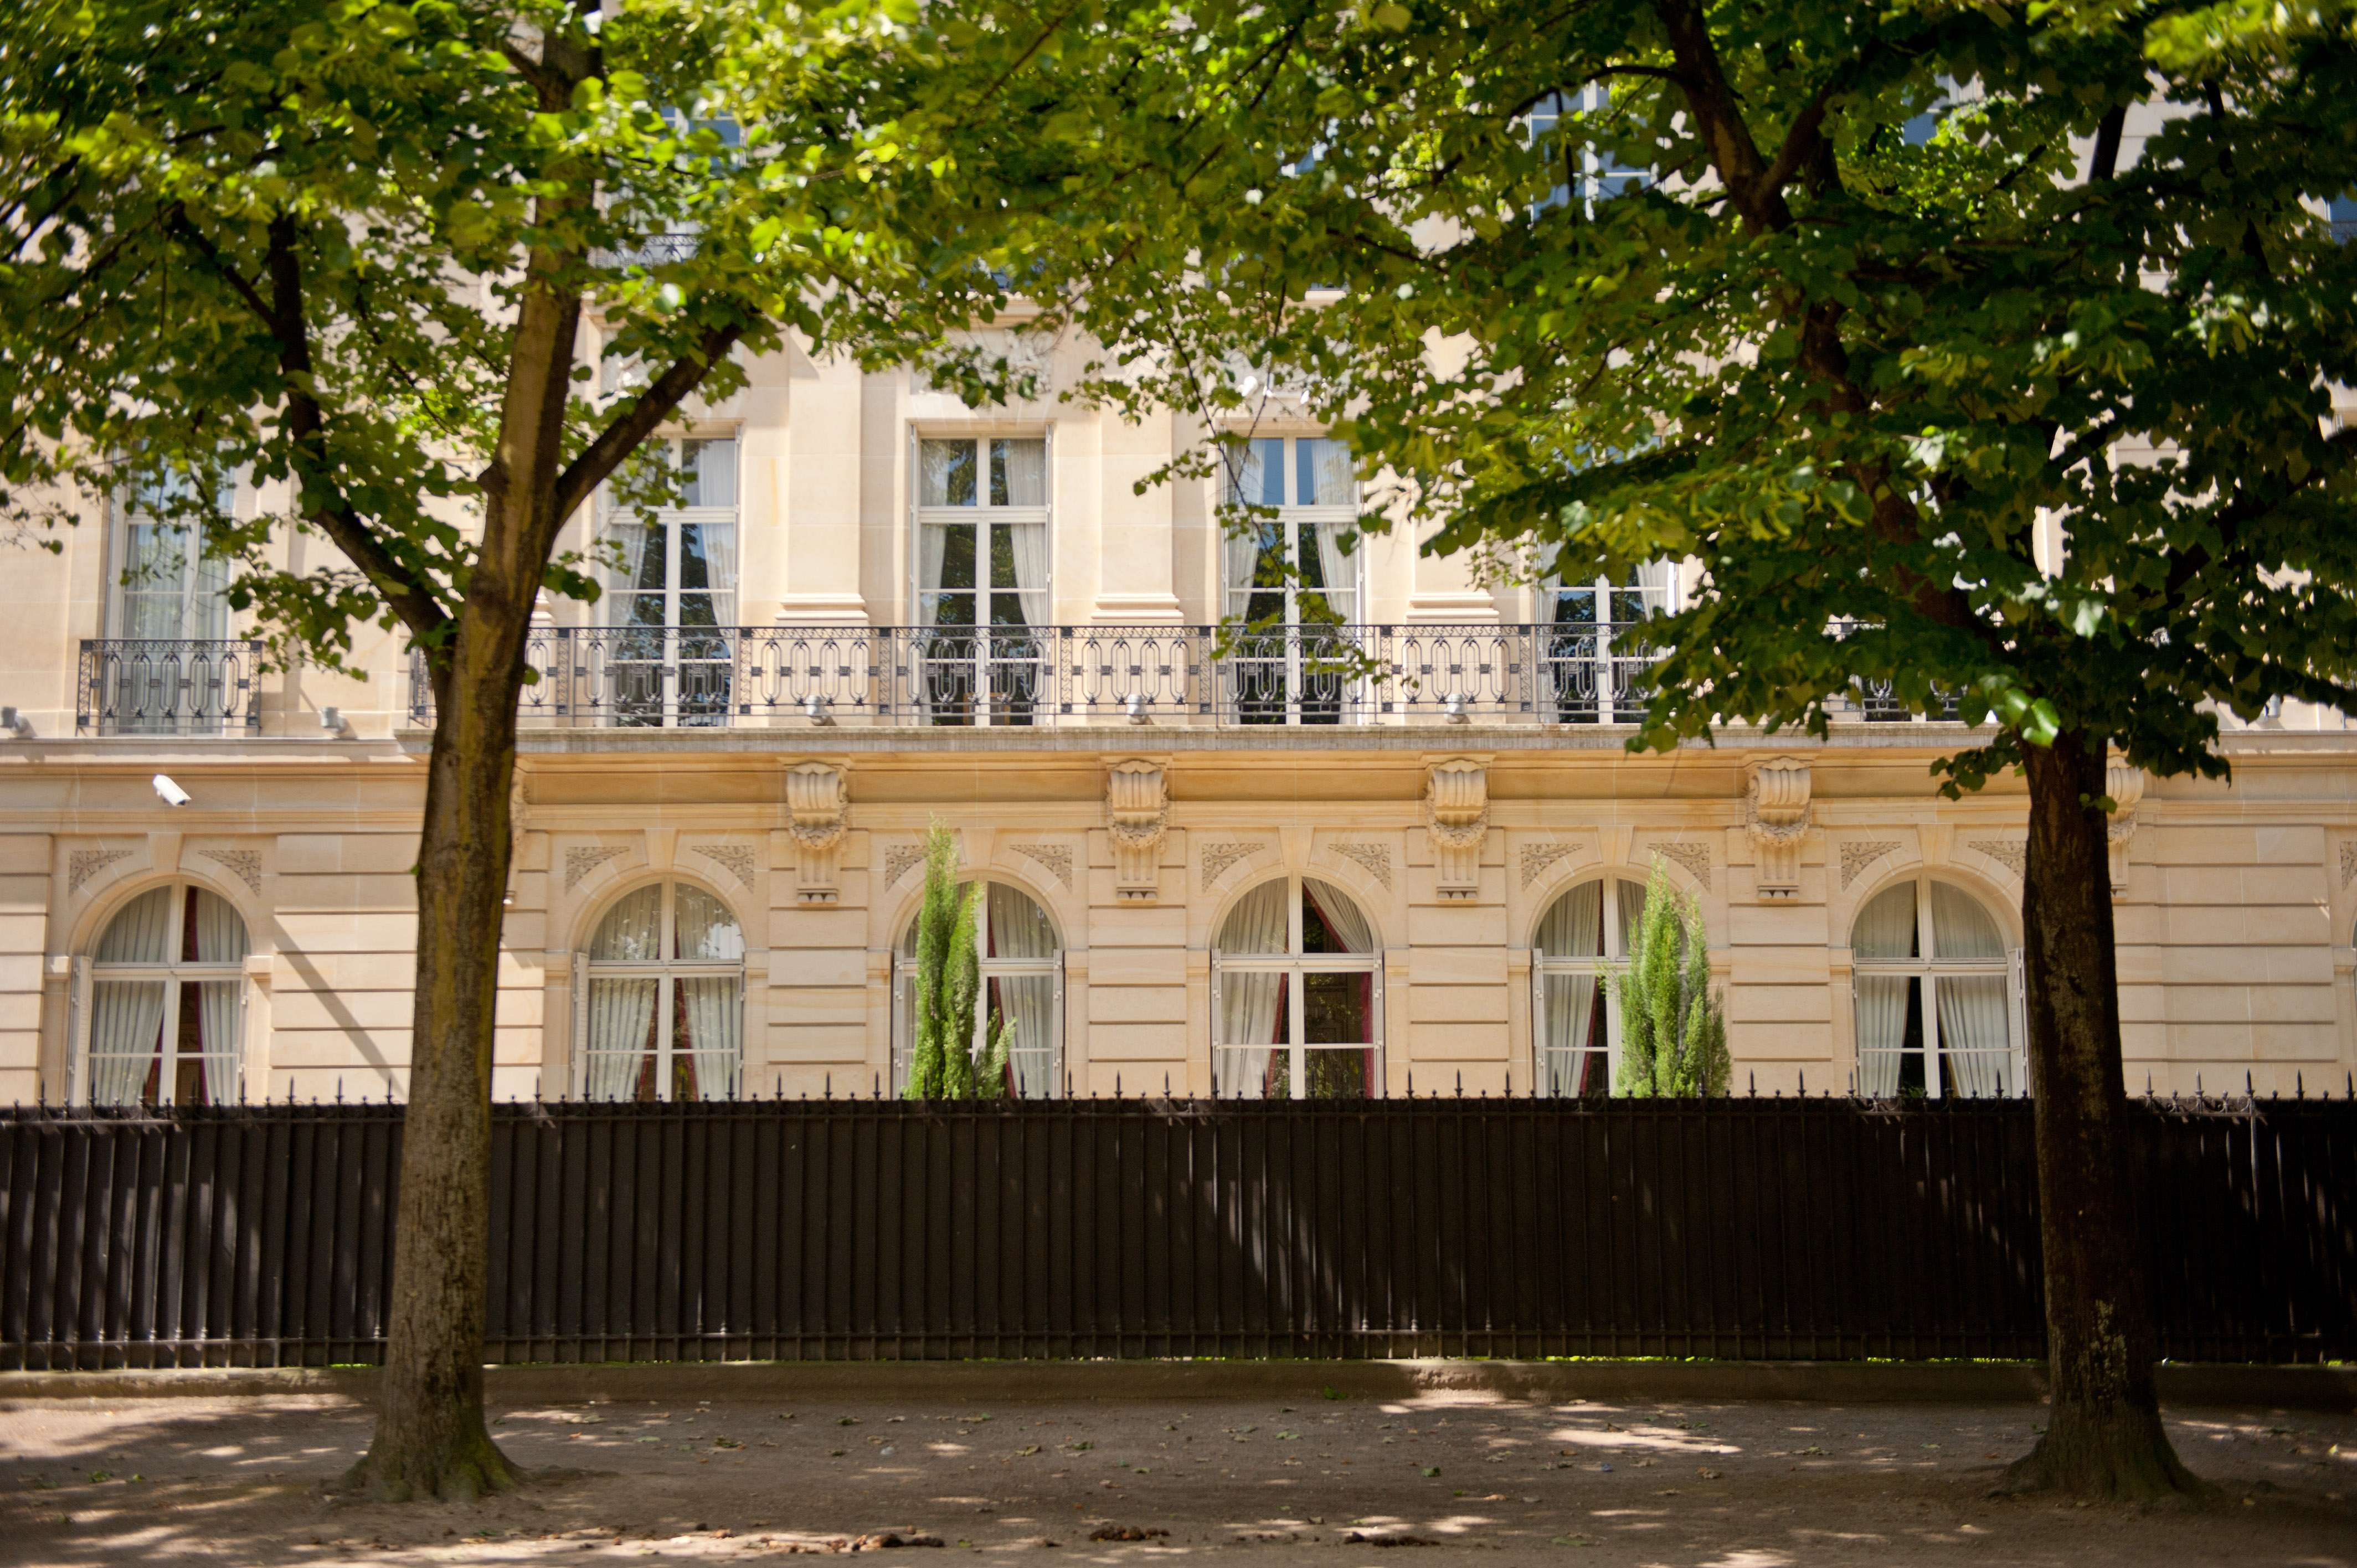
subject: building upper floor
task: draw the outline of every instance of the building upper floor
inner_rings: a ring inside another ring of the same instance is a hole
[[[1497,558],[1425,550],[1438,523],[1399,508],[1304,411],[1273,398],[1210,478],[1163,477],[1211,433],[1176,413],[1135,422],[1053,395],[1077,374],[1079,351],[1006,338],[1011,354],[1039,354],[1040,401],[977,410],[909,370],[873,372],[790,348],[749,361],[748,385],[727,400],[691,404],[656,454],[677,471],[671,505],[627,508],[607,494],[568,522],[558,549],[578,553],[602,589],[595,601],[548,597],[536,617],[522,710],[527,727],[637,729],[1452,725],[1624,725],[1642,705],[1651,658],[1631,633],[1701,587],[1695,565],[1663,563],[1617,581],[1564,581]],[[42,549],[19,547],[0,582],[0,699],[35,737],[382,737],[432,724],[422,665],[396,633],[361,627],[344,670],[270,658],[226,594],[232,569],[129,494],[112,498]],[[324,538],[291,532],[273,542],[279,564],[304,573],[342,564]],[[281,487],[236,481],[220,504],[243,521],[278,511]],[[1860,688],[1840,714],[1861,722],[1921,722],[1883,692]],[[2342,715],[2292,703],[2268,724],[2339,731]],[[2064,546],[2050,521],[2039,547],[2050,558]],[[1370,510],[1390,519],[1386,532],[1361,531]]]

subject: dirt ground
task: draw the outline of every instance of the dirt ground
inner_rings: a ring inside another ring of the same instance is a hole
[[[1717,1568],[1936,1563],[2357,1565],[2357,1418],[2218,1410],[2175,1411],[2169,1424],[2181,1455],[2218,1490],[2200,1509],[2144,1511],[1986,1498],[2002,1462],[2025,1449],[2040,1414],[2034,1406],[1516,1402],[1478,1394],[1435,1394],[1402,1401],[1096,1402],[954,1406],[718,1401],[500,1408],[494,1431],[511,1456],[540,1474],[524,1490],[479,1505],[373,1506],[335,1502],[322,1490],[365,1446],[364,1410],[329,1398],[156,1400],[104,1406],[27,1402],[0,1414],[0,1563],[46,1565],[740,1563],[837,1552],[888,1532],[938,1539],[942,1553],[901,1550],[898,1568],[942,1568],[967,1552],[1118,1563],[1214,1555],[1333,1565],[1398,1562],[1384,1549],[1415,1545],[1419,1558],[1475,1552],[1566,1563]]]

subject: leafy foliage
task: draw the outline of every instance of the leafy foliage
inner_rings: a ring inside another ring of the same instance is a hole
[[[1706,934],[1699,899],[1677,887],[1657,858],[1624,972],[1615,979],[1620,1003],[1622,1042],[1614,1090],[1624,1097],[1684,1097],[1725,1096],[1731,1087],[1732,1068],[1723,1012],[1711,985]]]
[[[920,1101],[1001,1098],[1005,1095],[1011,1021],[995,1015],[978,1057],[975,1047],[977,1012],[982,994],[977,924],[982,917],[984,884],[957,881],[957,839],[948,828],[937,822],[929,827],[926,842],[926,879],[916,927],[916,959],[912,983],[912,1049],[904,1098]]]

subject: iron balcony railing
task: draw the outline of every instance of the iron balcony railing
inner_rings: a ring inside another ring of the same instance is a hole
[[[1631,645],[1635,623],[1572,625],[1308,626],[1263,629],[1166,625],[771,628],[543,628],[533,634],[526,657],[536,679],[522,691],[520,715],[526,725],[636,727],[759,726],[801,723],[993,727],[1120,723],[1299,726],[1427,722],[1632,723],[1641,709],[1652,655]],[[430,724],[434,706],[422,657],[412,655],[412,718]]]
[[[253,677],[262,650],[257,642],[226,639],[104,639],[81,641],[77,684],[77,728],[81,733],[105,736],[254,736],[260,733],[260,714]]]

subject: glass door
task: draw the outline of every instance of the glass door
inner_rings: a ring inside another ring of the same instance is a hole
[[[614,511],[603,530],[610,547],[608,626],[597,635],[598,655],[587,662],[603,677],[593,699],[608,708],[616,724],[631,726],[717,725],[727,723],[732,691],[737,573],[737,442],[732,438],[680,440],[673,445],[683,505],[641,512]]]
[[[1353,545],[1359,510],[1355,470],[1344,444],[1323,437],[1271,437],[1243,442],[1231,470],[1227,500],[1244,516],[1230,519],[1223,546],[1223,616],[1232,623],[1224,668],[1228,713],[1239,723],[1295,725],[1338,724],[1356,706],[1362,683],[1354,666],[1361,598],[1359,560]]]
[[[1048,446],[1045,437],[920,438],[914,596],[919,624],[909,660],[914,699],[927,723],[948,725],[1031,725],[1049,698],[1044,681],[1050,619]]]

